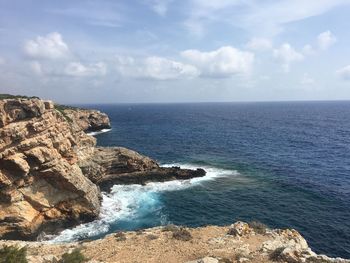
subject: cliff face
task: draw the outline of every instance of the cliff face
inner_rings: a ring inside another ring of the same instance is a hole
[[[134,151],[125,148],[117,147],[111,148],[95,147],[96,141],[94,137],[87,135],[84,131],[100,129],[110,127],[110,123],[107,115],[98,111],[64,107],[35,98],[0,99],[0,238],[21,239],[33,239],[42,231],[58,231],[60,226],[65,227],[93,219],[99,214],[101,197],[99,184],[107,191],[114,183],[137,183],[141,184],[151,181],[161,181],[177,179],[185,179],[205,175],[205,171],[182,170],[178,168],[162,168],[153,160]]]
[[[51,224],[59,222],[75,222],[84,221],[95,217],[99,214],[100,204],[100,193],[98,187],[85,177],[78,165],[79,156],[87,155],[92,152],[96,140],[82,132],[74,132],[64,116],[55,109],[52,102],[35,99],[9,99],[0,101],[0,237],[6,238],[33,238],[42,228],[46,228]]]
[[[63,109],[64,114],[71,120],[72,124],[72,125],[75,129],[76,130],[82,130],[86,132],[94,131],[111,128],[110,121],[107,115],[106,114],[96,110],[87,110],[71,108],[67,107]]]

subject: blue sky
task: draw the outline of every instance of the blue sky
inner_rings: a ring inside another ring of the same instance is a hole
[[[95,1],[0,0],[0,93],[36,95],[65,103],[167,102],[317,100],[331,100],[350,99],[350,0],[244,0],[219,0],[215,1],[195,0],[179,1],[171,0]]]

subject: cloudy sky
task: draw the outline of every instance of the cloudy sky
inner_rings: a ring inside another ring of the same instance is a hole
[[[350,0],[192,0],[126,0],[94,1],[0,0],[0,93],[35,95],[65,103],[169,102],[312,100],[329,100],[350,99]]]

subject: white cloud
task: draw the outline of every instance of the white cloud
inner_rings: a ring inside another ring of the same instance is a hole
[[[35,58],[40,58],[55,59],[67,57],[69,54],[69,49],[67,45],[63,40],[62,35],[56,32],[52,32],[45,36],[39,36],[34,40],[30,40],[25,43],[24,48],[25,53],[29,56]]]
[[[227,19],[227,15],[225,16],[218,16],[217,14],[220,10],[234,6],[235,6],[241,2],[241,0],[218,0],[214,1],[200,0],[192,0],[188,1],[189,5],[189,10],[187,19],[183,23],[186,29],[193,35],[200,36],[204,35],[205,31],[205,24],[214,21],[218,21]]]
[[[105,75],[107,71],[106,65],[104,63],[100,62],[92,64],[86,65],[81,64],[83,63],[77,62],[71,62],[64,68],[64,73],[69,76],[80,77],[84,77],[101,76]]]
[[[267,35],[275,35],[283,31],[285,24],[306,19],[310,17],[321,15],[338,6],[350,4],[350,0],[320,0],[316,1],[294,0],[267,1],[253,0],[219,0],[215,1],[201,0],[191,0],[188,9],[188,16],[184,25],[190,30],[195,29],[190,33],[202,32],[203,35],[208,23],[224,23],[236,27],[243,28],[252,32]]]
[[[71,1],[68,8],[63,8],[49,9],[45,11],[56,16],[58,15],[68,17],[73,17],[74,19],[78,19],[82,22],[88,25],[105,27],[112,28],[116,28],[122,26],[124,19],[124,15],[126,12],[124,5],[121,1],[87,1],[82,5],[76,1]]]
[[[345,80],[349,81],[350,79],[350,65],[348,65],[336,71],[336,74],[341,78],[344,80]]]
[[[253,38],[246,44],[246,48],[257,51],[263,51],[268,50],[272,48],[272,44],[271,40],[264,38]]]
[[[318,35],[317,39],[318,45],[320,50],[326,50],[331,46],[336,43],[337,39],[336,38],[330,31],[326,31]]]
[[[174,0],[149,0],[148,3],[151,7],[153,11],[157,13],[157,14],[161,16],[165,16],[168,10],[168,8],[169,4]]]
[[[308,55],[313,55],[317,52],[316,51],[310,44],[308,44],[304,46],[302,50],[303,54]]]
[[[315,83],[315,80],[306,73],[305,73],[302,78],[301,80],[301,84],[304,85],[311,85]]]
[[[254,60],[254,54],[250,52],[245,52],[230,46],[225,46],[216,50],[208,52],[202,52],[198,50],[186,50],[181,53],[182,57],[186,59],[190,63],[197,67],[201,72],[201,76],[212,77],[229,77],[233,75],[240,74],[245,74],[250,72],[252,68]]]
[[[4,65],[6,62],[6,60],[2,57],[0,57],[0,65]]]
[[[327,50],[328,48],[337,42],[337,40],[335,36],[329,31],[327,31],[320,33],[317,37],[317,41],[314,48],[312,45],[308,44],[303,47],[303,54],[308,55],[314,55],[321,51]]]
[[[295,50],[289,43],[284,43],[278,49],[274,49],[273,54],[274,57],[282,63],[283,70],[286,72],[288,72],[291,63],[294,62],[303,60],[304,56],[300,53]]]
[[[42,65],[37,61],[33,61],[31,62],[30,63],[30,67],[33,72],[38,75],[42,75],[43,73]]]
[[[134,78],[140,78],[160,80],[182,79],[198,77],[199,73],[197,68],[191,65],[175,61],[165,58],[154,56],[148,57],[144,59],[136,59],[132,57],[122,57],[118,56],[117,59],[117,70],[122,76]]]

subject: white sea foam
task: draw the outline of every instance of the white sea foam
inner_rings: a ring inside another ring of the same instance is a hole
[[[102,129],[98,131],[89,132],[86,134],[93,136],[104,133],[111,131],[113,129],[109,128],[111,129]]]
[[[178,180],[166,182],[155,182],[144,185],[114,185],[109,194],[104,193],[103,198],[100,215],[98,219],[92,222],[83,224],[71,229],[67,229],[63,231],[57,236],[52,238],[49,242],[64,242],[71,241],[98,236],[109,232],[111,225],[123,221],[127,221],[133,224],[140,222],[149,215],[158,214],[160,224],[165,224],[167,221],[166,215],[161,214],[162,204],[160,198],[160,193],[167,191],[175,191],[185,189],[199,184],[205,181],[212,180],[219,177],[235,176],[239,173],[232,170],[228,170],[207,166],[200,166],[207,171],[207,175],[203,177],[180,181]],[[181,166],[181,168],[196,169],[197,166],[190,164],[165,164],[164,167]]]

